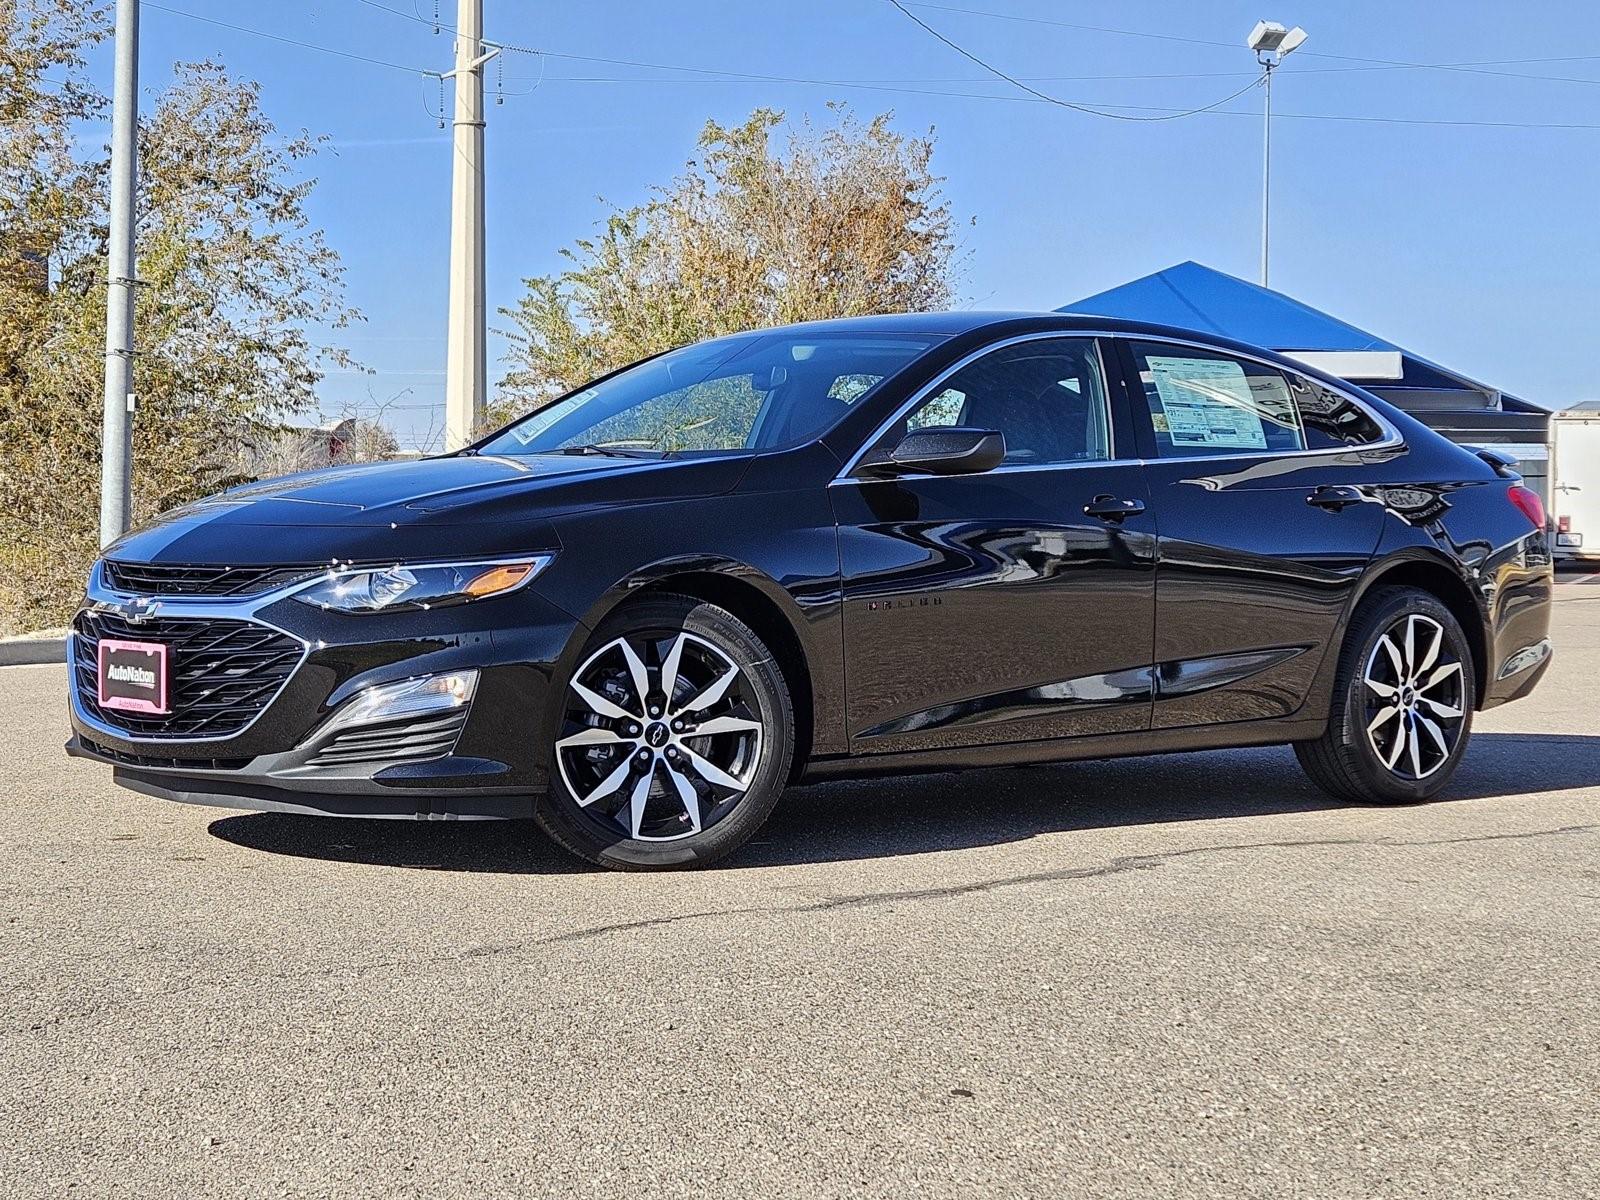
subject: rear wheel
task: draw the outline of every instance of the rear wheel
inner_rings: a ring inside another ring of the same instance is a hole
[[[616,869],[655,869],[706,865],[737,849],[761,826],[775,803],[787,775],[793,744],[793,710],[784,679],[770,652],[750,628],[722,608],[688,597],[661,595],[626,605],[596,630],[562,693],[563,707],[555,735],[550,790],[534,807],[537,822],[558,844],[591,861]]]
[[[1431,594],[1408,586],[1375,590],[1357,609],[1342,649],[1328,728],[1320,739],[1295,745],[1299,761],[1316,784],[1337,797],[1361,802],[1402,803],[1428,800],[1448,785],[1466,749],[1476,697],[1471,654],[1464,632],[1450,611]]]

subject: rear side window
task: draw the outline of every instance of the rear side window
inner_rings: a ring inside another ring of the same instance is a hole
[[[1386,435],[1382,426],[1366,409],[1341,393],[1301,375],[1217,351],[1151,342],[1134,342],[1132,347],[1161,458],[1257,452],[1268,453],[1302,449],[1336,449],[1377,443]]]
[[[1306,448],[1306,440],[1288,376],[1275,368],[1215,351],[1185,346],[1135,342],[1132,348],[1155,435],[1158,454],[1166,458],[1257,452],[1267,454]]]

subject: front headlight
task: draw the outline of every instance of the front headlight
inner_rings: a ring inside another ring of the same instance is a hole
[[[508,593],[526,584],[552,560],[550,555],[535,555],[516,559],[392,566],[385,568],[355,568],[335,569],[294,594],[295,599],[321,608],[347,612],[404,611],[425,610]]]

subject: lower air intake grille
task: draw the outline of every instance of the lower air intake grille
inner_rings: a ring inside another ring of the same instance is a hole
[[[464,706],[442,714],[434,714],[386,724],[351,728],[340,732],[319,748],[306,766],[328,767],[423,761],[445,756],[452,751],[469,710]]]
[[[79,702],[86,713],[98,721],[134,737],[179,739],[225,737],[241,731],[268,705],[295,669],[304,653],[301,643],[279,631],[246,621],[223,619],[159,618],[132,623],[112,613],[84,611],[74,621],[73,669]],[[97,645],[100,637],[165,644],[169,649],[169,716],[143,715],[120,710],[102,710],[98,704]]]
[[[248,765],[252,760],[248,758],[182,758],[168,756],[133,754],[123,752],[80,736],[81,743],[87,750],[118,763],[134,766],[176,768],[195,770],[238,770]]]

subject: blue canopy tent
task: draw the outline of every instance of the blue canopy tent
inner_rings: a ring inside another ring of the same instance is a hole
[[[1410,411],[1433,409],[1503,409],[1507,411],[1540,412],[1544,410],[1449,369],[1285,295],[1191,261],[1155,273],[1062,307],[1057,311],[1144,320],[1211,333],[1287,353],[1359,384]]]
[[[1548,455],[1549,411],[1470,378],[1280,293],[1191,261],[1177,265],[1067,305],[1057,311],[1143,320],[1218,335],[1282,352],[1379,395],[1457,442],[1494,446],[1516,456],[1530,485],[1544,491]]]

